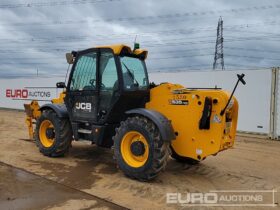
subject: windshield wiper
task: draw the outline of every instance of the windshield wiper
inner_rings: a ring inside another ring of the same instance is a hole
[[[136,80],[134,75],[124,62],[122,62],[122,63],[125,67],[127,71],[128,72],[130,77],[132,77],[130,78],[134,80],[132,81],[135,81],[138,87],[139,85],[139,84],[137,80]]]

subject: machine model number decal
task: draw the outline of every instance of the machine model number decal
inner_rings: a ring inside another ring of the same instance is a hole
[[[188,105],[189,101],[188,103],[188,100],[181,100],[171,99],[173,100],[169,100],[169,104],[172,105]]]
[[[75,106],[77,110],[83,110],[91,112],[91,107],[92,109],[91,103],[79,102],[77,102]]]
[[[186,100],[187,99],[186,95],[174,95],[173,98],[175,100]]]

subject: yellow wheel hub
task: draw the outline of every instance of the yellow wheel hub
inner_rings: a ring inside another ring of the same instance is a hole
[[[121,153],[124,160],[129,166],[136,168],[140,167],[144,165],[148,159],[149,151],[149,147],[148,143],[146,139],[143,135],[136,131],[131,131],[127,133],[126,133],[122,139],[121,144]]]
[[[39,130],[39,137],[41,142],[44,147],[51,147],[54,143],[54,139],[56,138],[52,137],[49,137],[49,135],[47,135],[47,133],[51,128],[54,132],[54,127],[50,120],[44,120],[41,124]]]

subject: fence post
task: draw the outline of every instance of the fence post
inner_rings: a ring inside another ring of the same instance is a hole
[[[272,71],[271,88],[271,94],[270,113],[270,123],[269,134],[269,138],[274,139],[278,139],[277,124],[280,118],[278,115],[280,114],[280,108],[278,107],[280,99],[279,98],[279,89],[278,91],[279,83],[279,67],[275,68],[272,68],[271,73]]]

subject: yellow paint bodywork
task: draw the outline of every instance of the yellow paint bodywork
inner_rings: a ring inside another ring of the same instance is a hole
[[[141,55],[141,53],[146,60],[148,52],[149,51],[142,49],[137,49],[133,51],[129,46],[121,44],[117,45],[110,45],[100,46],[94,47],[98,49],[99,48],[107,48],[112,49],[114,54],[116,55],[120,55],[120,53],[124,50],[125,50],[130,53],[133,54],[137,55]]]
[[[140,49],[136,49],[132,52],[136,55],[143,55],[144,59],[146,59],[148,54],[148,51],[146,50]]]
[[[160,112],[170,120],[176,134],[177,134],[176,139],[172,141],[172,147],[177,154],[184,157],[189,157],[200,161],[210,155],[214,155],[221,151],[233,146],[236,133],[238,109],[238,101],[233,97],[231,104],[224,115],[220,117],[220,112],[225,106],[229,98],[230,94],[224,90],[214,89],[208,89],[204,90],[200,89],[187,89],[180,85],[166,83],[151,89],[150,96],[150,101],[146,104],[146,108]],[[210,97],[213,101],[215,98],[218,102],[212,105],[212,110],[210,120],[210,129],[199,129],[199,124],[204,107],[205,96]],[[187,105],[179,104],[183,101],[187,101]],[[226,118],[231,119],[230,122],[226,122]]]
[[[39,102],[35,100],[28,104],[24,104],[25,111],[26,115],[26,120],[25,120],[28,127],[29,134],[29,138],[31,139],[34,139],[34,130],[33,126],[34,122],[33,120],[37,120],[41,115],[40,107],[38,103]]]
[[[59,98],[55,98],[51,100],[53,104],[60,104],[64,103],[64,99],[66,94],[65,92],[61,92],[59,96]]]

